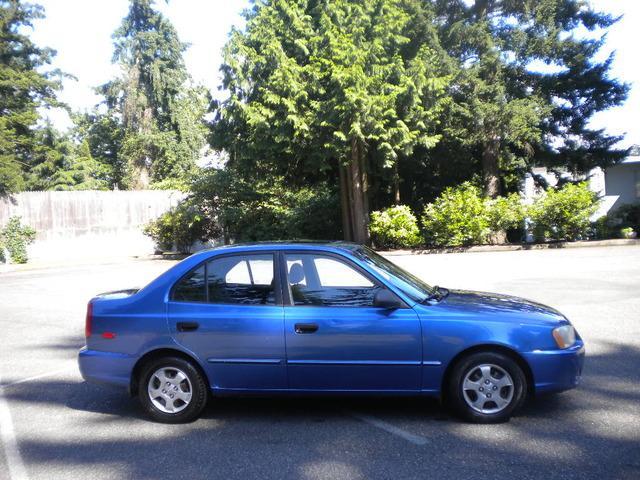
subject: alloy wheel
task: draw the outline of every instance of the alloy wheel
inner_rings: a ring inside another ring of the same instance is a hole
[[[514,393],[514,383],[508,372],[503,368],[494,364],[482,364],[471,367],[463,377],[462,388],[463,397],[468,406],[477,412],[484,414],[494,414],[500,412],[509,406],[513,399]]]
[[[193,391],[191,383],[187,375],[180,369],[173,367],[162,367],[157,370],[150,376],[147,389],[149,398],[154,406],[163,413],[175,414],[180,412],[186,408],[191,402]]]

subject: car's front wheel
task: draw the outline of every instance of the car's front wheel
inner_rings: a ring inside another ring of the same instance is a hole
[[[194,420],[200,415],[206,404],[207,398],[207,388],[206,383],[202,375],[194,365],[184,359],[176,357],[165,357],[159,359],[151,360],[142,370],[138,385],[138,395],[144,409],[154,420],[165,423],[184,423]]]
[[[527,393],[527,383],[525,375],[519,365],[509,357],[503,354],[495,352],[478,352],[465,357],[455,365],[450,377],[448,393],[451,402],[457,413],[467,420],[476,423],[496,423],[508,421],[515,410],[523,403]]]

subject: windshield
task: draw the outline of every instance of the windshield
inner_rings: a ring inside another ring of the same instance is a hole
[[[366,246],[354,250],[353,254],[373,269],[387,280],[391,282],[401,290],[409,297],[416,302],[423,302],[436,292],[434,288],[375,252]]]

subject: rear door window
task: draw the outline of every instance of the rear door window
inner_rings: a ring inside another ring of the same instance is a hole
[[[209,303],[222,303],[256,305],[275,305],[274,259],[272,254],[253,254],[249,255],[223,257],[209,261],[207,265],[207,286]]]
[[[219,304],[261,305],[276,305],[276,299],[274,272],[274,254],[247,254],[225,256],[214,258],[191,272],[181,279],[173,289],[172,300],[190,302],[205,302]]]

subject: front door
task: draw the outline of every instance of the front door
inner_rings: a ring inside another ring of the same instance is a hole
[[[177,342],[198,356],[207,372],[212,388],[230,390],[285,390],[287,386],[283,329],[283,310],[279,293],[279,283],[275,274],[274,253],[251,253],[217,256],[193,270],[179,281],[173,289],[168,307],[169,324]]]
[[[373,302],[376,292],[385,287],[344,257],[325,253],[287,253],[284,257],[286,265],[289,305],[285,305],[285,331],[289,385],[291,389],[301,390],[348,391],[418,391],[421,387],[421,326],[416,314],[412,308],[387,309],[374,306]]]

